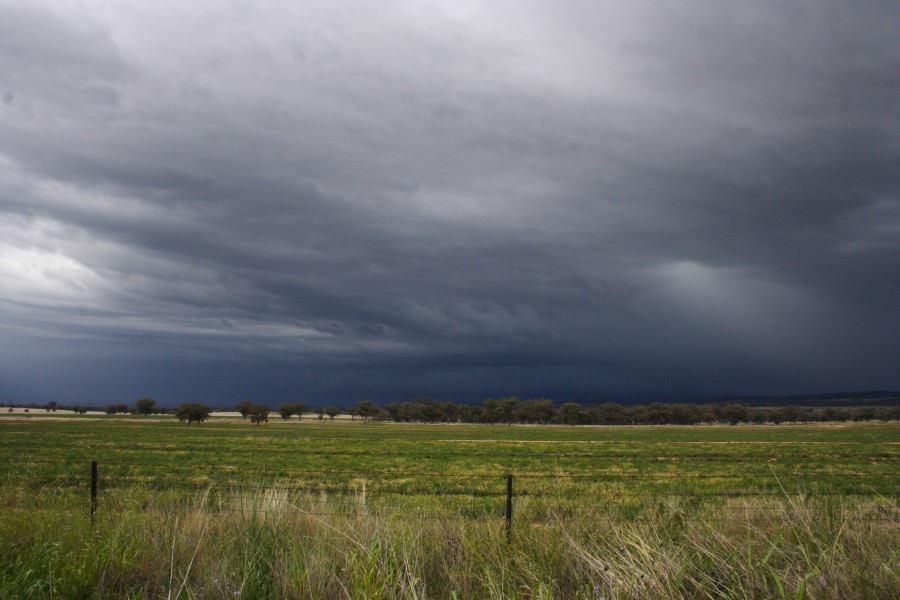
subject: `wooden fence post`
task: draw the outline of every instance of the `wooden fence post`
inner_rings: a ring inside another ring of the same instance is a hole
[[[506,524],[507,542],[511,541],[512,521],[512,481],[513,477],[509,473],[506,480]]]
[[[98,464],[96,460],[91,461],[91,524],[94,525],[94,518],[97,507],[98,476]]]

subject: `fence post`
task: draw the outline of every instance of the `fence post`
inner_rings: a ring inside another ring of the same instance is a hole
[[[98,474],[98,464],[96,460],[91,461],[91,506],[90,513],[92,526],[94,523],[94,517],[97,507]]]
[[[512,515],[512,475],[508,473],[506,480],[506,526],[507,542],[511,541]]]

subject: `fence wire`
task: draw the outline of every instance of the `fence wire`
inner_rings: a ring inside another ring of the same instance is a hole
[[[513,480],[526,482],[512,493],[502,472],[442,473],[424,470],[352,469],[274,469],[228,465],[191,465],[157,462],[110,461],[101,463],[101,475],[92,483],[89,465],[76,461],[24,458],[0,478],[4,493],[3,511],[85,510],[58,504],[68,502],[90,504],[93,511],[156,510],[174,507],[201,509],[217,514],[299,515],[320,518],[392,518],[489,520],[511,520],[513,505],[517,519],[535,523],[579,519],[600,522],[639,522],[661,516],[686,522],[734,522],[736,515],[788,519],[813,513],[857,523],[899,523],[897,479],[893,474],[813,471],[802,473],[778,473],[774,468],[758,473],[612,473],[608,472],[546,473],[525,472],[515,474]],[[729,488],[708,490],[644,489],[645,485],[683,480],[715,480],[731,482]],[[788,492],[783,484],[799,480],[818,486],[845,481],[855,484],[841,489],[815,487]],[[66,474],[38,474],[30,467],[40,465],[66,466]],[[589,483],[615,486],[626,484],[637,488],[598,491],[586,487]],[[737,489],[741,480],[759,486],[765,483],[777,490]],[[240,482],[209,480],[210,473],[246,478]],[[141,476],[132,471],[151,468],[157,472]],[[734,499],[755,504],[730,505]],[[92,486],[99,497],[87,496]],[[530,483],[543,485],[537,490]]]

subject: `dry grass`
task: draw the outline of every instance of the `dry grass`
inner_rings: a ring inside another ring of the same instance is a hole
[[[51,511],[24,523],[8,512],[0,520],[0,597],[7,598],[396,598],[565,598],[594,600],[620,598],[814,598],[819,599],[888,598],[900,588],[896,521],[862,521],[863,514],[849,506],[836,511],[833,507],[784,505],[783,510],[752,517],[723,507],[710,509],[704,518],[683,518],[676,509],[660,512],[653,520],[613,522],[587,518],[564,523],[518,524],[508,544],[502,522],[453,519],[417,519],[407,514],[372,516],[337,516],[298,510],[280,490],[260,490],[254,501],[236,500],[210,508],[209,497],[197,497],[195,504],[175,509],[158,506],[101,512],[93,529],[85,515]]]

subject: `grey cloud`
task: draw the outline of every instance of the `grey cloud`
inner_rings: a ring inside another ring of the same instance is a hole
[[[128,377],[107,378],[93,361],[119,361],[144,391],[159,373],[178,372],[181,383],[158,383],[174,400],[207,385],[218,395],[263,389],[272,394],[384,398],[421,392],[469,397],[506,393],[587,397],[814,391],[830,387],[896,387],[898,246],[898,108],[893,90],[898,53],[890,42],[899,17],[889,4],[872,1],[850,8],[838,3],[706,3],[684,7],[633,3],[403,7],[360,3],[247,6],[121,4],[96,12],[68,5],[3,5],[0,126],[0,269],[2,329],[69,385],[82,373],[92,373],[85,385],[111,396],[129,391]],[[0,380],[27,392],[24,377],[2,370]],[[65,340],[54,352],[39,358],[45,339]],[[60,387],[41,384],[37,397]]]

